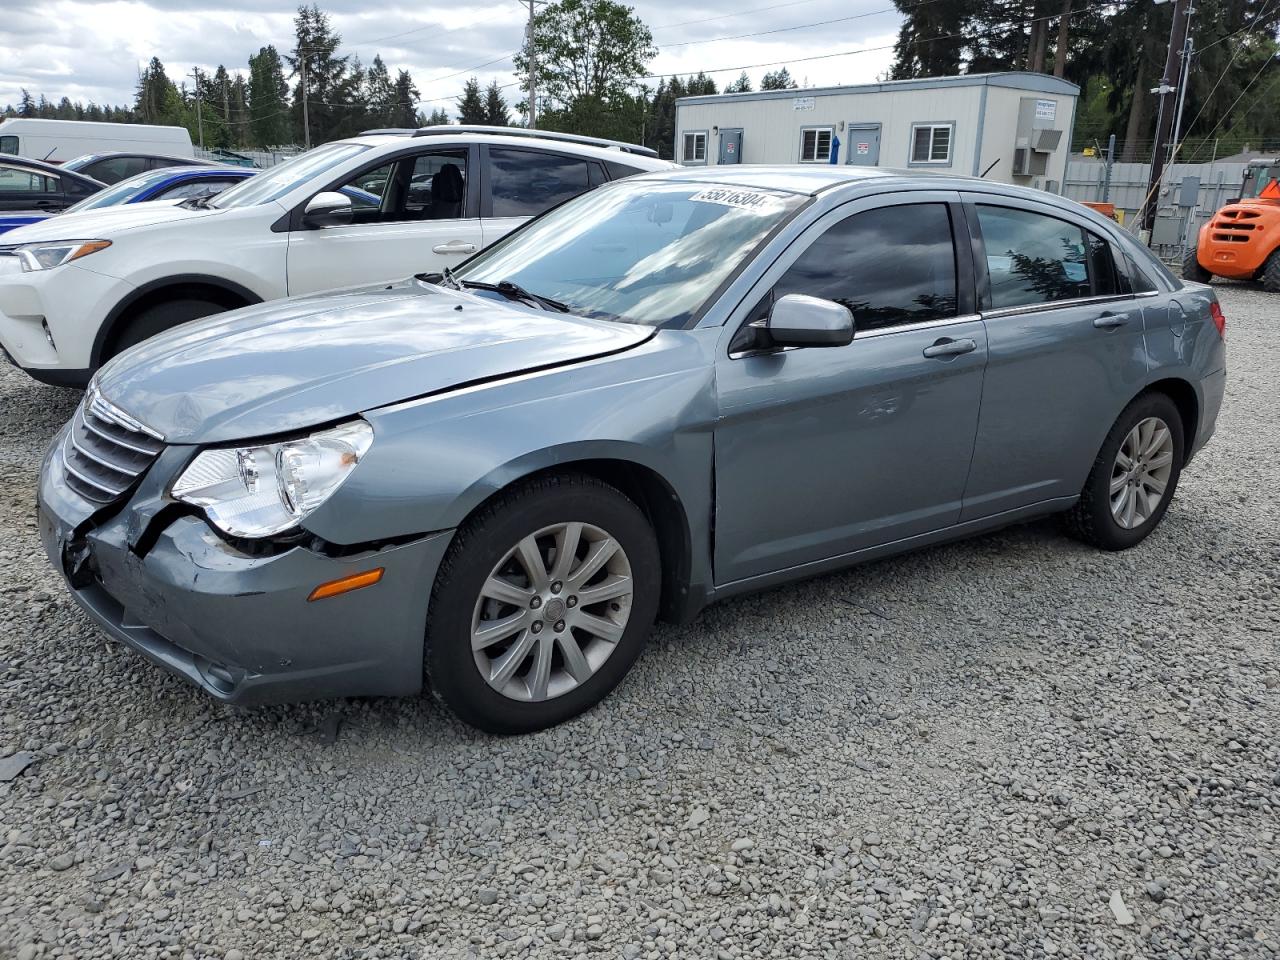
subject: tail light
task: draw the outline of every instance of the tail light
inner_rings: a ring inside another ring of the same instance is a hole
[[[1215,300],[1210,303],[1210,316],[1221,337],[1225,340],[1225,335],[1226,319],[1219,303]]]

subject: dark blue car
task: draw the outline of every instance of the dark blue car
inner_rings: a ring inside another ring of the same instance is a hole
[[[193,166],[164,168],[142,173],[100,190],[67,208],[64,212],[75,212],[115,205],[216,194],[240,181],[256,174],[257,170],[226,166]],[[59,211],[38,209],[8,213],[0,212],[0,233],[46,219]]]

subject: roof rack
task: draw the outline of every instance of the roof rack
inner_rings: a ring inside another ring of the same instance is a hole
[[[411,133],[414,137],[466,134],[476,134],[520,137],[573,143],[617,150],[628,153],[652,157],[659,156],[656,150],[640,145],[600,138],[517,127],[506,127],[482,125],[433,125],[410,131],[390,130],[370,131],[380,133]]]

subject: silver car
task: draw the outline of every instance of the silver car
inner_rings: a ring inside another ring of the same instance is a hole
[[[604,698],[634,663],[656,616],[684,622],[717,599],[1048,514],[1062,514],[1069,532],[1108,551],[1135,546],[1160,523],[1188,460],[1212,436],[1225,385],[1224,317],[1210,288],[1181,282],[1113,223],[1053,195],[970,179],[829,166],[682,170],[627,179],[560,206],[444,275],[267,304],[196,322],[137,346],[102,369],[44,460],[39,492],[42,539],[77,600],[108,634],[223,701],[244,703],[433,690],[461,719],[491,732],[532,731],[570,718]]]

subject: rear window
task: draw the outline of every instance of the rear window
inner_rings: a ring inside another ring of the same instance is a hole
[[[1041,304],[1098,296],[1114,295],[1124,292],[1109,245],[1094,234],[1071,222],[1027,210],[979,204],[977,208],[990,282],[989,307],[994,309]]]
[[[605,162],[612,179],[619,179],[645,172],[642,168],[615,161],[610,160]]]
[[[549,153],[503,148],[489,148],[492,217],[533,217],[590,189],[588,162],[584,159]]]

